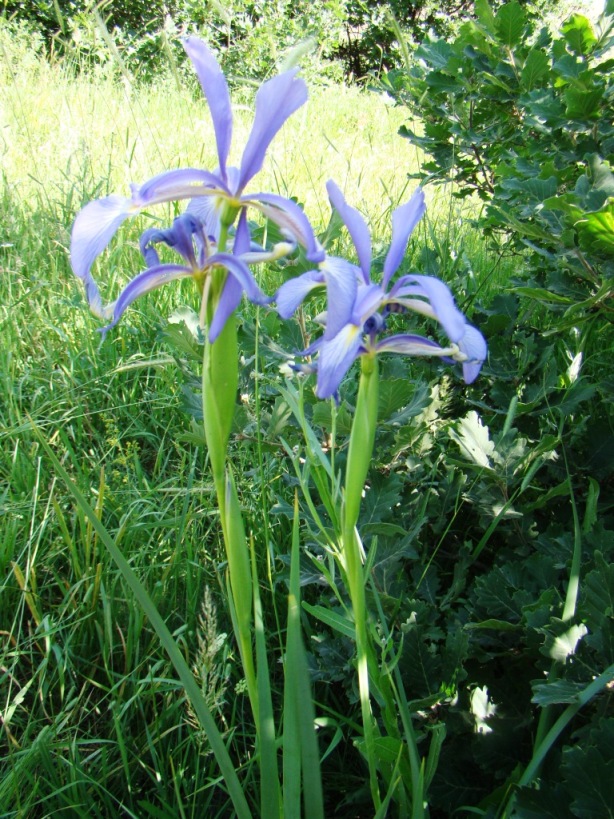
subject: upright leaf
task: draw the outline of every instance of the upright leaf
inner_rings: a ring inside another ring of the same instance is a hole
[[[512,0],[512,2],[505,4],[500,8],[495,17],[495,21],[497,33],[504,45],[511,47],[518,43],[521,39],[526,22],[526,16],[518,2]]]
[[[589,55],[597,42],[597,38],[593,30],[590,20],[583,15],[579,14],[575,14],[562,26],[562,32],[571,50],[583,56]]]
[[[549,74],[549,60],[547,54],[540,49],[532,48],[529,52],[525,61],[521,74],[521,85],[524,90],[530,91],[538,85]]]

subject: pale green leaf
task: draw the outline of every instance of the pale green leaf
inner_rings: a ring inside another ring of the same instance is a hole
[[[589,19],[583,15],[579,14],[574,14],[563,26],[561,30],[570,48],[575,52],[585,56],[591,53],[597,41],[592,25]]]
[[[496,30],[496,25],[495,16],[488,0],[476,0],[474,8],[475,13],[480,23],[486,28],[489,33],[494,34]]]
[[[573,626],[563,634],[556,637],[550,650],[550,656],[555,660],[561,662],[565,662],[567,658],[575,653],[579,642],[589,632],[584,624],[580,624]]]
[[[603,252],[614,253],[614,201],[610,201],[602,208],[598,211],[586,214],[583,220],[577,224],[577,228],[582,245],[589,250],[598,249]]]
[[[480,622],[472,622],[465,624],[464,628],[468,630],[482,630],[505,631],[513,631],[522,628],[521,624],[513,623],[499,619],[491,618]]]
[[[477,412],[471,410],[466,417],[459,422],[456,429],[451,429],[449,434],[459,446],[462,454],[469,460],[482,467],[491,468],[491,461],[495,454],[495,444],[490,440],[488,427],[484,426]]]

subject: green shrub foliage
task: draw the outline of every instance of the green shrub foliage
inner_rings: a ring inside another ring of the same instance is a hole
[[[143,78],[150,79],[166,61],[159,58],[166,48],[165,35],[197,30],[218,47],[225,70],[236,76],[260,79],[270,72],[271,60],[298,42],[312,37],[316,56],[312,60],[319,78],[362,80],[371,72],[399,67],[402,57],[396,29],[397,24],[413,43],[421,43],[429,32],[450,36],[462,22],[475,14],[475,0],[413,0],[409,3],[401,0],[296,0],[238,0],[234,2],[190,0],[133,0],[103,0],[97,3],[92,0],[3,0],[4,15],[28,23],[42,35],[49,48],[62,51],[76,38],[81,49],[89,49],[89,56],[96,62],[105,60],[105,52],[88,41],[102,20],[112,34],[126,64]],[[554,0],[522,0],[533,8],[550,8]],[[302,57],[303,70],[309,61]],[[181,51],[177,49],[176,58],[182,59]],[[502,0],[492,0],[498,7]]]
[[[429,39],[414,52],[411,68],[387,73],[384,82],[388,91],[425,123],[419,132],[404,127],[402,134],[430,155],[422,170],[429,181],[456,183],[458,198],[477,194],[486,204],[485,232],[507,239],[512,250],[530,249],[535,277],[533,296],[572,315],[573,324],[605,306],[610,295],[614,245],[614,176],[609,165],[614,155],[614,59],[607,56],[612,44],[613,18],[605,15],[595,30],[588,19],[578,13],[567,20],[555,38],[516,2],[505,3],[495,14],[485,0],[477,0],[477,19],[463,24],[455,40]]]
[[[448,733],[433,786],[433,800],[447,815],[479,800],[467,772],[474,764],[493,790],[507,768],[507,783],[520,785],[505,816],[606,816],[612,811],[609,776],[614,760],[606,738],[612,726],[611,699],[602,696],[571,721],[593,679],[612,666],[612,471],[614,383],[611,378],[614,271],[614,103],[613,58],[614,3],[610,0],[596,26],[580,14],[571,15],[554,35],[514,0],[495,10],[484,0],[477,0],[475,20],[465,22],[453,38],[431,37],[414,50],[406,67],[385,73],[381,86],[412,114],[401,134],[427,154],[419,176],[424,183],[447,184],[458,199],[483,203],[476,225],[499,256],[512,261],[514,276],[482,307],[474,290],[475,308],[488,316],[480,325],[488,334],[493,381],[482,401],[449,431],[461,457],[447,452],[448,493],[440,481],[437,489],[454,504],[461,493],[474,506],[482,536],[468,518],[452,526],[482,568],[472,579],[461,547],[445,604],[441,597],[441,561],[434,560],[422,574],[420,598],[438,598],[440,612],[450,603],[464,622],[469,644],[458,649],[469,677],[484,683],[497,706],[481,739],[468,741],[451,708],[446,719]],[[571,719],[545,765],[526,768],[535,777],[531,788],[513,761],[533,755],[556,719]],[[454,617],[436,638],[432,626],[423,626],[422,640],[439,639],[438,651],[422,652],[432,667],[435,654],[445,666]],[[498,798],[483,791],[481,805],[488,816]],[[461,461],[475,465],[463,480],[458,471]],[[428,264],[440,265],[444,256],[436,253]],[[422,471],[432,450],[419,460]],[[521,727],[532,724],[532,738]],[[574,574],[581,590],[575,597]]]

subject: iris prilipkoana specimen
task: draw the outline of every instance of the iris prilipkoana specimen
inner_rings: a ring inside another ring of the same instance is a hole
[[[419,188],[407,203],[397,208],[392,215],[392,239],[384,264],[381,282],[371,280],[372,247],[369,230],[361,214],[348,205],[336,184],[329,180],[327,187],[331,204],[338,212],[349,232],[356,249],[358,266],[328,255],[316,268],[283,284],[276,294],[278,313],[288,319],[312,289],[326,285],[329,297],[323,334],[303,354],[318,353],[314,367],[317,371],[316,393],[321,399],[337,394],[340,383],[354,361],[361,356],[372,356],[386,352],[418,356],[433,356],[462,363],[464,380],[469,384],[475,380],[486,357],[487,345],[481,333],[469,323],[457,307],[449,288],[436,277],[413,274],[402,275],[392,284],[392,278],[401,265],[410,235],[425,211],[424,194]],[[445,347],[423,336],[411,334],[384,335],[389,314],[400,311],[418,313],[434,319],[442,326],[451,343]]]

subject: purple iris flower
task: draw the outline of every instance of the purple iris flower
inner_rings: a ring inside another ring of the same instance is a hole
[[[85,284],[88,301],[93,312],[105,318],[105,311],[98,288],[90,272],[93,263],[125,220],[145,208],[160,203],[184,199],[194,200],[191,210],[200,216],[202,222],[232,224],[237,215],[249,207],[254,207],[282,228],[282,232],[304,247],[308,259],[315,262],[321,260],[324,254],[302,209],[295,203],[279,195],[267,193],[245,194],[245,188],[262,167],[267,148],[283,124],[307,100],[307,89],[304,81],[296,76],[297,68],[278,75],[263,84],[256,95],[255,116],[251,132],[244,150],[240,168],[227,166],[233,125],[230,97],[226,80],[215,58],[206,45],[196,37],[188,37],[182,43],[193,64],[208,102],[214,126],[219,166],[215,172],[191,168],[163,172],[140,186],[133,185],[131,197],[113,195],[88,203],[77,216],[72,230],[70,254],[73,271]]]
[[[464,380],[469,384],[476,379],[487,354],[487,345],[481,333],[468,323],[456,306],[451,292],[444,283],[433,277],[414,274],[402,275],[391,285],[391,280],[402,262],[410,235],[426,210],[422,189],[417,190],[409,201],[394,211],[391,243],[385,260],[381,283],[373,283],[370,276],[372,253],[370,234],[362,215],[347,204],[335,182],[329,181],[327,188],[332,206],[337,210],[348,229],[356,249],[359,264],[339,267],[337,259],[334,266],[346,273],[346,277],[338,276],[335,283],[341,295],[336,299],[330,299],[330,287],[326,274],[334,260],[326,258],[317,271],[311,271],[283,284],[276,296],[278,310],[283,317],[290,315],[314,287],[325,284],[329,287],[328,307],[323,335],[304,354],[318,353],[316,394],[322,399],[335,395],[344,376],[356,358],[361,355],[388,352],[417,356],[433,355],[462,363]],[[452,343],[446,348],[429,339],[414,334],[400,334],[378,338],[384,330],[390,313],[412,311],[437,319]]]
[[[148,266],[146,270],[137,275],[124,289],[114,303],[103,308],[103,317],[113,319],[100,331],[105,333],[117,324],[125,310],[139,297],[173,280],[191,277],[202,287],[203,299],[200,324],[204,326],[204,311],[207,295],[206,278],[213,267],[224,267],[228,273],[209,330],[209,341],[214,342],[228,318],[237,307],[244,291],[251,302],[265,305],[271,301],[259,288],[247,264],[271,261],[291,251],[294,247],[285,243],[278,245],[271,251],[252,250],[245,211],[240,216],[231,252],[217,252],[215,236],[207,234],[206,228],[195,214],[189,210],[175,219],[171,228],[163,230],[151,228],[143,233],[140,240],[141,252]],[[174,263],[160,263],[156,245],[161,243],[167,245],[182,257],[184,264]]]

